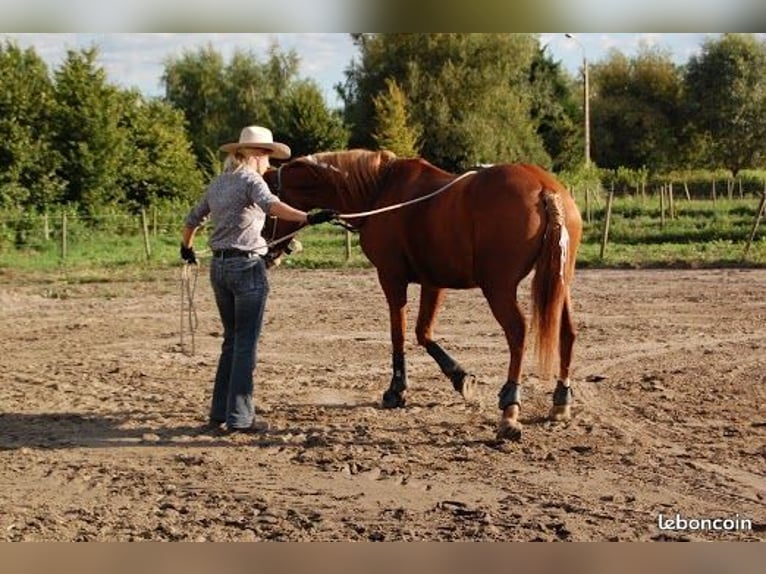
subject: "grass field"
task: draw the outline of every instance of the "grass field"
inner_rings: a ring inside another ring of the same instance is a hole
[[[606,207],[604,199],[593,210],[591,223],[585,222],[583,243],[578,261],[583,266],[656,267],[703,267],[766,266],[766,222],[761,222],[747,258],[743,260],[745,246],[750,235],[759,203],[759,198],[711,201],[675,199],[672,217],[667,208],[663,219],[659,199],[655,197],[645,198],[630,196],[616,198],[613,204],[611,222],[604,258],[600,257]]]
[[[743,260],[744,249],[752,228],[759,202],[757,197],[717,201],[676,199],[674,218],[667,213],[663,222],[658,197],[619,197],[614,200],[608,242],[602,259],[601,240],[604,226],[606,201],[602,198],[592,203],[591,222],[585,222],[584,237],[577,263],[582,267],[618,267],[635,268],[658,267],[721,267],[744,266],[766,267],[766,221],[762,221],[747,259]],[[161,218],[165,223],[151,229],[148,236],[151,255],[147,258],[140,220],[125,220],[118,224],[71,222],[67,235],[66,258],[62,258],[61,230],[53,226],[46,241],[40,221],[26,218],[21,231],[14,231],[10,222],[6,219],[0,241],[0,273],[55,273],[84,279],[114,274],[149,274],[153,268],[177,265],[180,222],[174,225],[172,216]],[[322,225],[303,230],[299,236],[304,250],[286,259],[283,265],[306,268],[361,267],[370,265],[358,246],[358,236],[351,235],[349,257],[346,257],[346,231],[334,226]],[[197,245],[204,262],[206,238],[204,231],[198,236]]]

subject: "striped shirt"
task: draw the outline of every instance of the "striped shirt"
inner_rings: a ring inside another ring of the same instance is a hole
[[[270,206],[280,200],[269,189],[263,177],[256,172],[249,170],[241,170],[236,172],[227,172],[220,175],[211,182],[198,204],[192,208],[184,221],[188,226],[196,228],[206,221],[209,216],[213,224],[213,230],[209,238],[209,245],[212,250],[237,249],[245,251],[254,251],[264,255],[267,251],[267,244],[261,234]]]

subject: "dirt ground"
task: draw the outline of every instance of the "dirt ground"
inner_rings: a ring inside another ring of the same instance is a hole
[[[153,281],[76,284],[22,282],[5,275],[0,280],[0,540],[86,541],[181,540],[199,541],[460,540],[766,540],[766,270],[660,271],[579,271],[572,291],[578,329],[573,381],[577,401],[569,424],[545,421],[554,384],[536,379],[530,354],[524,368],[523,439],[516,444],[495,441],[496,397],[508,368],[505,341],[479,291],[450,291],[437,326],[437,338],[479,381],[479,400],[466,405],[408,330],[409,405],[393,412],[378,408],[390,376],[387,311],[373,271],[302,271],[280,268],[270,272],[271,289],[256,375],[258,416],[271,424],[266,434],[221,436],[204,428],[220,338],[218,321],[204,267],[195,296],[199,319],[194,356],[181,353],[179,271],[165,271]],[[658,518],[752,520],[752,530],[660,530]],[[413,327],[419,288],[410,286],[410,322]],[[527,281],[520,298],[528,310]]]

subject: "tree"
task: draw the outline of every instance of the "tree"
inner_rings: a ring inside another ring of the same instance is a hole
[[[709,143],[709,157],[716,165],[730,169],[735,176],[743,168],[755,167],[766,158],[766,42],[757,40],[754,36],[745,34],[725,34],[719,39],[710,39],[705,42],[700,55],[692,57],[688,63],[685,78],[686,97],[688,117],[698,138]]]
[[[0,47],[0,206],[42,210],[59,199],[63,188],[63,183],[56,173],[60,164],[60,157],[52,148],[49,133],[50,112],[53,101],[53,85],[46,65],[33,49],[22,50],[15,44],[7,42]]]
[[[391,151],[400,157],[418,157],[419,141],[423,130],[420,126],[412,124],[408,116],[408,104],[406,96],[394,79],[386,79],[387,90],[373,99],[377,129],[374,133],[373,137],[378,148]]]
[[[144,99],[138,92],[121,90],[107,83],[105,72],[96,64],[97,50],[70,51],[65,61],[51,78],[44,63],[31,49],[24,52],[8,43],[0,51],[0,206],[42,211],[60,202],[70,202],[92,212],[105,205],[138,207],[164,199],[181,199],[187,202],[200,192],[202,181],[185,132],[183,115],[163,101]]]
[[[296,83],[290,88],[285,98],[275,106],[276,124],[280,127],[276,132],[282,141],[289,142],[293,157],[305,155],[320,151],[343,149],[348,143],[348,134],[339,113],[330,110],[326,105],[318,87],[313,81],[305,80]]]
[[[183,111],[186,121],[187,130],[196,156],[201,166],[205,166],[210,149],[217,149],[217,145],[225,138],[230,137],[229,117],[232,112],[227,105],[228,101],[226,91],[226,75],[223,57],[209,44],[195,52],[187,51],[181,57],[168,59],[165,64],[163,79],[165,86],[165,98],[170,104]],[[235,113],[241,112],[237,107]]]
[[[183,111],[195,154],[200,165],[210,172],[213,167],[211,160],[221,142],[236,140],[242,127],[254,124],[270,127],[276,139],[289,143],[294,153],[307,153],[330,147],[342,147],[348,141],[341,119],[327,107],[316,84],[298,77],[300,60],[294,50],[284,54],[273,44],[266,60],[261,62],[253,52],[237,51],[227,65],[223,58],[211,45],[197,52],[188,52],[178,59],[171,59],[166,62],[163,77],[166,87],[166,98],[169,103]]]
[[[165,102],[157,99],[147,100],[138,93],[130,91],[123,93],[122,128],[126,130],[128,144],[118,184],[124,193],[128,205],[133,208],[155,204],[164,200],[180,200],[186,203],[192,202],[201,192],[204,184],[201,172],[197,169],[195,157],[185,131],[183,114]]]
[[[532,95],[529,78],[530,67],[537,49],[537,38],[524,34],[359,34],[352,36],[361,53],[361,62],[352,62],[347,69],[345,84],[336,87],[345,105],[345,121],[352,126],[351,146],[373,147],[375,143],[375,98],[387,92],[387,80],[395,80],[410,102],[411,121],[423,127],[421,152],[425,158],[447,169],[457,170],[483,163],[525,160],[549,165],[550,160],[536,131],[537,127],[531,117]]]
[[[119,187],[119,180],[128,146],[125,130],[121,129],[122,110],[120,93],[117,88],[107,83],[105,71],[96,64],[98,52],[95,47],[79,51],[69,50],[65,62],[54,72],[55,84],[51,124],[53,146],[61,156],[62,162],[58,174],[67,183],[63,200],[78,203],[88,209],[111,203],[121,203],[125,199],[123,190]]]
[[[579,168],[583,162],[583,112],[581,108],[581,88],[574,90],[572,81],[563,69],[560,62],[553,61],[544,47],[537,50],[530,69],[530,82],[533,95],[531,110],[531,117],[537,126],[537,134],[541,138],[546,151],[552,159],[552,169],[557,170]]]
[[[617,51],[612,51],[605,60],[591,67],[592,90],[593,94],[591,107],[592,143],[592,155],[599,167],[615,169],[621,166],[637,169],[647,166],[656,170],[664,170],[677,166],[680,159],[678,151],[681,141],[679,136],[683,124],[679,112],[681,106],[682,80],[681,71],[672,61],[669,53],[658,49],[643,47],[635,57],[629,58]]]
[[[258,124],[271,127],[277,139],[285,139],[286,135],[281,124],[283,118],[281,112],[293,86],[298,80],[299,58],[293,50],[286,54],[281,53],[276,45],[271,45],[266,61],[260,62],[254,53],[237,51],[230,62],[225,68],[224,99],[230,113],[224,115],[226,124],[222,128],[222,138],[210,145],[216,146],[222,140],[238,139],[240,129],[247,125]]]

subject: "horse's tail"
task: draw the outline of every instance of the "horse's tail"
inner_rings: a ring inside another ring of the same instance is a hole
[[[569,236],[565,223],[565,213],[561,195],[545,188],[542,193],[546,216],[545,232],[541,251],[537,259],[535,273],[532,285],[532,301],[533,305],[532,322],[536,337],[536,352],[538,375],[546,380],[552,376],[558,351],[562,313],[567,293],[567,262],[569,255]]]

